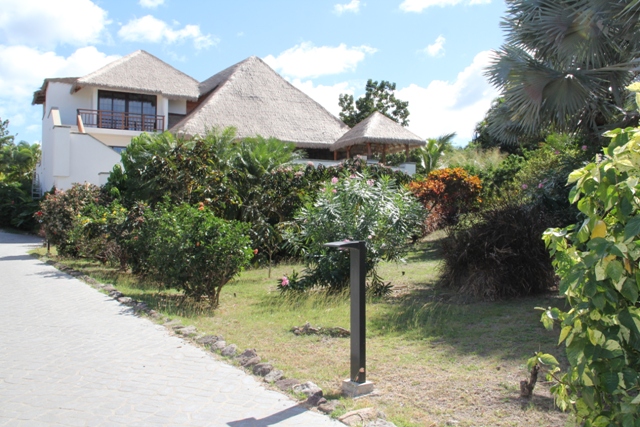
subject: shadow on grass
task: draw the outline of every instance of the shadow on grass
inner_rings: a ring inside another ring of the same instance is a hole
[[[407,294],[387,302],[384,308],[369,318],[369,331],[377,335],[393,335],[416,341],[422,340],[444,342],[462,354],[476,354],[480,356],[495,355],[508,359],[528,357],[532,352],[542,349],[553,352],[557,342],[558,331],[546,331],[540,322],[541,312],[534,308],[560,305],[563,301],[552,295],[529,297],[493,302],[477,301],[469,302],[431,286],[412,290]]]

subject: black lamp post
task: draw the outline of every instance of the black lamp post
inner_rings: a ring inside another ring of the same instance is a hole
[[[365,296],[366,284],[366,247],[364,241],[340,241],[327,243],[323,246],[350,251],[350,326],[351,330],[350,341],[351,362],[350,369],[350,379],[343,382],[343,392],[353,397],[369,393],[373,390],[373,384],[366,381],[366,318],[365,314],[366,302]]]

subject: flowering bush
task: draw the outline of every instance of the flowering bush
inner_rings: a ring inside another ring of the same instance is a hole
[[[367,252],[367,275],[372,286],[381,286],[381,280],[376,273],[376,266],[380,260],[400,260],[407,249],[409,241],[414,234],[418,233],[425,216],[425,210],[411,194],[386,177],[375,179],[363,174],[347,172],[341,175],[332,177],[319,192],[315,201],[306,203],[285,232],[285,238],[289,243],[301,256],[306,267],[299,278],[294,274],[288,276],[286,281],[280,280],[280,289],[306,290],[317,286],[337,290],[345,288],[349,282],[349,258],[347,253],[324,247],[325,243],[344,240],[361,240],[366,242]]]
[[[475,208],[482,201],[479,197],[482,187],[478,177],[469,175],[463,168],[446,168],[433,171],[425,178],[409,183],[408,188],[420,201],[430,213],[425,224],[425,232],[431,232],[444,226],[454,224],[457,220],[458,216]]]
[[[248,265],[253,255],[248,234],[249,224],[224,220],[216,217],[211,210],[201,205],[192,206],[185,204],[174,206],[160,203],[155,211],[147,210],[144,221],[148,221],[147,232],[149,247],[147,263],[149,275],[168,287],[182,290],[186,296],[199,300],[206,297],[213,308],[218,306],[221,289],[244,268]]]
[[[90,205],[101,202],[100,189],[96,185],[84,183],[86,184],[74,184],[68,191],[54,190],[50,193],[46,194],[44,199],[40,202],[40,210],[35,214],[36,218],[40,223],[42,232],[49,243],[57,246],[58,253],[62,255],[78,256],[79,248],[73,238],[78,235],[72,235],[72,231],[77,224],[82,215],[83,210]]]

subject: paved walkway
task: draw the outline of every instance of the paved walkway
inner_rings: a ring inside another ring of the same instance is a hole
[[[0,426],[201,426],[262,427],[272,426],[337,427],[342,424],[318,413],[307,411],[283,394],[265,389],[259,382],[239,369],[217,360],[209,353],[169,334],[163,327],[132,315],[130,309],[77,280],[27,255],[27,251],[41,243],[37,238],[0,232]]]

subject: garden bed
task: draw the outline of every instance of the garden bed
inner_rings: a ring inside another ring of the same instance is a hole
[[[367,305],[367,333],[368,379],[375,383],[376,395],[355,400],[343,399],[346,410],[375,406],[398,426],[561,426],[570,423],[568,416],[555,409],[545,381],[539,381],[532,399],[520,398],[519,381],[528,377],[524,364],[534,351],[556,351],[557,332],[546,332],[539,321],[540,313],[533,307],[555,305],[560,302],[554,295],[495,302],[462,302],[459,297],[441,292],[434,286],[438,277],[439,256],[437,249],[439,235],[432,236],[417,245],[407,258],[407,264],[380,264],[380,274],[394,285],[393,296]],[[327,336],[322,334],[295,335],[291,328],[307,323],[324,328],[349,328],[349,299],[342,295],[327,296],[318,294],[283,297],[276,288],[276,279],[300,266],[281,265],[273,269],[272,278],[267,278],[267,269],[253,269],[245,272],[223,289],[219,308],[212,312],[206,304],[180,303],[181,297],[174,292],[159,291],[153,284],[141,284],[136,277],[94,262],[80,260],[58,259],[62,263],[83,272],[104,283],[111,283],[126,296],[142,301],[164,315],[196,327],[200,332],[224,336],[227,342],[236,343],[241,350],[252,348],[289,378],[315,382],[331,397],[338,396],[342,380],[349,376],[349,338]]]

